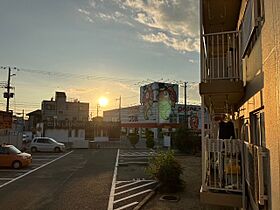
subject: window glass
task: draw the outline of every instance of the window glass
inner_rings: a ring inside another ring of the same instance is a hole
[[[44,139],[37,139],[37,143],[44,143]]]
[[[0,147],[0,154],[5,154],[5,148],[4,147]]]
[[[9,153],[14,154],[19,154],[22,152],[16,148],[17,147],[12,146],[10,147],[9,148]]]

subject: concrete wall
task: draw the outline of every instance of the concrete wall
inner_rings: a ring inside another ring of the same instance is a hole
[[[270,150],[271,184],[272,208],[273,210],[279,209],[280,203],[280,112],[280,99],[279,95],[280,77],[280,16],[280,0],[264,0],[265,16],[265,21],[264,26],[262,32],[262,55],[263,57],[262,62],[264,73],[264,96],[265,118],[266,142],[266,147]]]

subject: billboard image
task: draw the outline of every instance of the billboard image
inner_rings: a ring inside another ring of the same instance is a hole
[[[158,101],[159,105],[159,122],[164,122],[169,121],[170,115],[174,113],[174,111],[175,105],[178,100],[178,85],[167,84],[165,83],[160,83],[159,86],[159,97]]]
[[[144,119],[148,121],[153,114],[153,104],[155,100],[156,95],[153,93],[156,93],[157,88],[154,84],[151,84],[141,87],[140,92],[140,98],[142,104],[143,102],[144,110],[143,108],[144,115]]]
[[[140,101],[143,105],[143,109],[144,119],[146,120],[150,120],[150,119],[153,115],[158,114],[159,120],[159,122],[165,122],[169,120],[170,116],[174,111],[175,105],[177,101],[178,103],[178,85],[176,84],[162,83],[155,82],[141,87],[140,92]],[[158,113],[153,113],[156,111]]]

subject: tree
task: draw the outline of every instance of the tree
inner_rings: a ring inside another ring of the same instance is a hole
[[[136,145],[139,141],[139,136],[135,133],[130,133],[128,136],[130,143],[135,150],[136,146]]]
[[[182,126],[176,131],[175,136],[174,142],[177,149],[178,149],[182,152],[188,153],[190,154],[194,154],[200,150],[201,144],[201,137],[195,132],[191,129],[185,128],[187,127]]]
[[[154,139],[154,133],[152,131],[148,130],[147,129],[145,133],[146,139],[146,146],[147,148],[151,148],[152,149],[153,148],[155,144]]]

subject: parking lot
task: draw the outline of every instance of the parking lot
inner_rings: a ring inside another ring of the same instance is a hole
[[[73,152],[71,150],[70,152],[62,153],[33,153],[32,156],[32,163],[27,167],[22,168],[20,169],[4,168],[0,168],[0,188],[2,188],[13,182],[22,178],[29,174],[42,168],[66,156],[71,153]]]
[[[128,210],[136,208],[137,209],[141,207],[144,200],[151,196],[151,194],[154,190],[158,183],[156,180],[152,180],[146,172],[145,174],[145,169],[148,163],[148,159],[156,155],[156,151],[142,150],[123,150],[118,151],[116,159],[114,175],[112,182],[111,192],[109,201],[108,206],[108,210],[120,210],[124,209]]]

